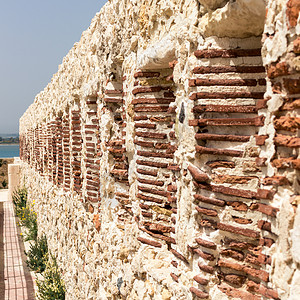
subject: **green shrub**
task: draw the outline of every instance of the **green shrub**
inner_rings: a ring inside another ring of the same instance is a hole
[[[60,274],[55,258],[51,256],[47,262],[45,271],[43,273],[44,280],[37,280],[37,284],[38,290],[37,298],[40,300],[64,300],[65,298],[65,289],[64,284],[60,276]]]
[[[32,243],[28,252],[24,252],[27,256],[27,260],[26,262],[28,267],[32,270],[36,272],[41,273],[46,269],[46,264],[48,260],[48,249],[47,240],[45,236],[40,237],[42,238],[37,238],[36,242]]]
[[[2,185],[4,189],[8,186],[6,185],[8,185],[6,180],[5,179],[2,181]]]
[[[36,241],[37,239],[38,228],[37,227],[37,217],[35,212],[27,207],[23,208],[22,209],[18,214],[19,220],[19,224],[27,228],[26,232],[26,236],[24,237],[25,241],[33,240]]]
[[[19,214],[23,207],[24,208],[25,208],[27,203],[27,189],[25,188],[20,188],[15,191],[14,192],[12,196],[13,202],[15,206],[15,211],[17,216],[20,216],[17,214]]]

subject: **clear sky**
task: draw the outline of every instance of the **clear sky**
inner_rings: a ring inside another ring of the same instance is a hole
[[[51,79],[52,75],[57,72],[58,66],[64,57],[72,47],[75,42],[79,41],[82,32],[88,28],[92,18],[101,8],[107,2],[105,0],[0,0],[0,30],[1,34],[0,39],[0,133],[18,133],[18,121],[27,108],[34,100],[35,95],[41,91]]]

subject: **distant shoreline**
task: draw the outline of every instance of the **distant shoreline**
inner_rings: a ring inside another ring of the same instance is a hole
[[[0,146],[5,145],[9,145],[7,146],[12,145],[19,145],[19,143],[0,143]]]

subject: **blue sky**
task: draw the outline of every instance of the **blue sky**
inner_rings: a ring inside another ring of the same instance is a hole
[[[58,66],[64,57],[72,47],[74,43],[80,39],[82,32],[88,28],[92,18],[101,8],[107,2],[103,0],[53,0],[49,1],[37,0],[0,0],[0,30],[1,34],[0,39],[0,133],[13,133],[18,132],[18,121],[27,108],[34,100],[35,95],[41,91],[51,79],[52,75],[57,72]]]

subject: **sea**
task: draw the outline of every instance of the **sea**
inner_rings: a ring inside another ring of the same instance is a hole
[[[4,144],[0,144],[0,158],[8,158],[19,157],[19,144],[12,144],[8,145]]]

